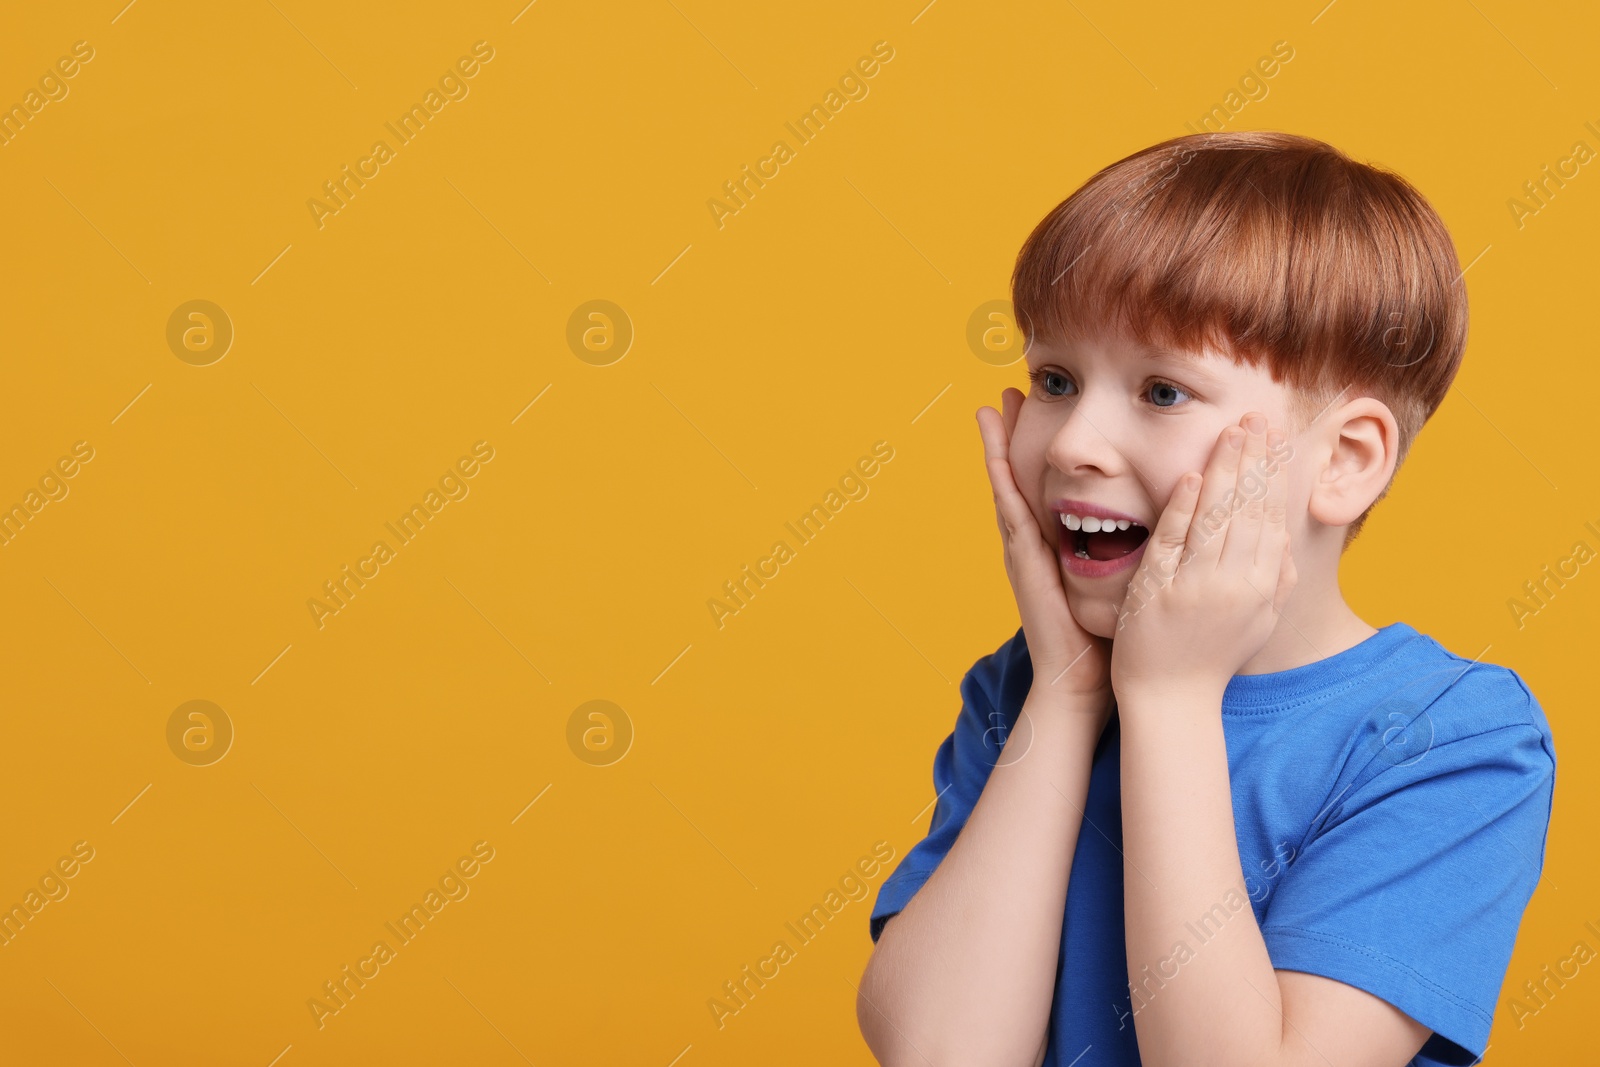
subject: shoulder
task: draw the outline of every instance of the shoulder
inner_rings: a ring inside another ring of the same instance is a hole
[[[1406,628],[1406,640],[1369,679],[1341,781],[1340,795],[1326,811],[1331,826],[1402,794],[1409,798],[1402,806],[1417,806],[1428,813],[1420,821],[1447,835],[1455,819],[1478,820],[1525,805],[1542,810],[1546,821],[1552,803],[1556,765],[1553,735],[1544,713],[1526,682],[1511,668],[1452,653],[1432,638]]]
[[[964,706],[980,709],[985,716],[996,711],[1013,721],[1020,713],[1021,705],[1032,683],[1032,665],[1023,628],[1019,628],[994,651],[979,658],[967,672],[961,683]]]
[[[1427,719],[1435,746],[1467,740],[1496,731],[1509,730],[1536,735],[1553,763],[1554,755],[1553,735],[1544,711],[1525,680],[1512,669],[1481,659],[1488,650],[1471,659],[1452,652],[1430,636],[1414,631],[1403,654],[1404,681],[1390,690],[1387,705],[1404,704],[1421,712]]]

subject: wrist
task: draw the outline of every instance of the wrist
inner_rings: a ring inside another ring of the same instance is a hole
[[[1160,709],[1178,706],[1193,706],[1220,707],[1229,678],[1164,676],[1155,678],[1128,680],[1115,684],[1115,693],[1119,714],[1138,714],[1145,709],[1154,709],[1155,714],[1164,714]]]
[[[1065,714],[1096,715],[1108,715],[1113,701],[1113,693],[1110,684],[1093,690],[1083,690],[1069,689],[1037,679],[1032,683],[1025,702],[1037,707]]]

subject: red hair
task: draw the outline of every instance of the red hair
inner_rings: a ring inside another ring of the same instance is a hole
[[[1396,173],[1356,161],[1324,142],[1290,133],[1230,131],[1179,136],[1142,150],[1100,170],[1042,220],[1023,244],[1012,277],[1013,310],[1028,342],[1077,339],[1104,330],[1143,344],[1172,349],[1212,349],[1252,366],[1266,364],[1273,378],[1297,391],[1297,414],[1307,420],[1336,400],[1370,395],[1389,406],[1399,427],[1399,459],[1444,398],[1460,364],[1467,335],[1467,299],[1452,241],[1440,217],[1414,187]]]

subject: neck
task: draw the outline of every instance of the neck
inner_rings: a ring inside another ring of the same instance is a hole
[[[1326,659],[1355,646],[1378,632],[1354,612],[1343,599],[1335,571],[1318,577],[1309,584],[1299,582],[1285,604],[1272,634],[1261,650],[1239,669],[1239,674],[1250,675],[1288,670]]]

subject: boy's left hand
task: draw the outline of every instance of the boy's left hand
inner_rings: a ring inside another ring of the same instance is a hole
[[[1266,418],[1253,412],[1222,432],[1202,476],[1191,472],[1181,478],[1153,531],[1123,603],[1112,647],[1112,690],[1125,699],[1132,691],[1176,691],[1220,696],[1231,677],[1265,645],[1296,578],[1287,529],[1288,476],[1284,468],[1291,452],[1282,431],[1267,432]]]

